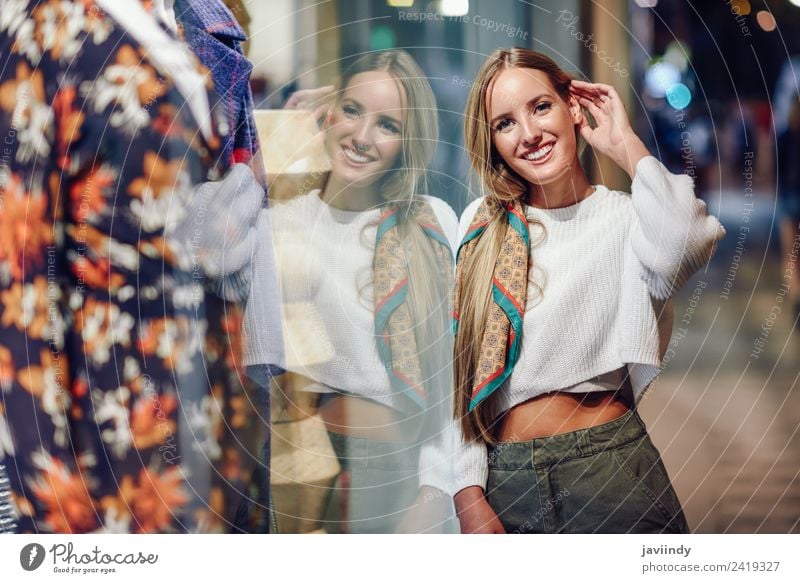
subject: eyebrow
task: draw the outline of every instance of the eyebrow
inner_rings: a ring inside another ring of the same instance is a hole
[[[390,121],[396,124],[402,128],[402,122],[394,117],[384,113],[379,113],[380,117]],[[357,100],[351,97],[346,97],[342,99],[343,102],[348,101],[352,102],[355,106],[363,110],[364,106]]]
[[[528,101],[525,105],[530,106],[537,102],[543,98],[552,96],[548,93],[544,93],[535,97]],[[507,111],[503,113],[496,116],[490,121],[490,125],[493,126],[499,120],[510,115]]]

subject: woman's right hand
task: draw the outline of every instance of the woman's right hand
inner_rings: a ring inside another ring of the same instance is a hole
[[[505,534],[505,530],[497,515],[488,503],[484,495],[483,489],[478,486],[470,486],[458,492],[454,498],[455,507],[459,520],[462,534]]]
[[[320,125],[327,114],[330,106],[329,99],[333,94],[335,89],[334,85],[329,85],[314,89],[299,90],[292,93],[284,105],[283,109],[300,110],[308,110],[314,112],[314,117]]]

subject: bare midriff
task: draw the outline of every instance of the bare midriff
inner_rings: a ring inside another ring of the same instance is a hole
[[[572,393],[557,391],[544,394],[519,404],[507,411],[500,420],[494,436],[497,441],[504,442],[528,441],[536,438],[556,435],[607,423],[625,414],[630,408],[621,391],[610,390],[584,393]]]
[[[326,400],[325,404],[320,409],[320,415],[327,429],[331,432],[350,436],[397,443],[411,443],[416,439],[419,433],[419,418],[406,418],[399,412],[374,401],[349,395],[337,395]]]

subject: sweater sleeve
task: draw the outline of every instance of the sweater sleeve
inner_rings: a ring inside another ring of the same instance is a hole
[[[272,237],[271,210],[263,207],[259,212],[256,225],[257,238],[251,250],[252,256],[247,274],[247,278],[250,283],[250,295],[246,304],[243,324],[244,344],[243,362],[250,377],[262,386],[267,386],[270,377],[282,373],[286,368],[281,308],[282,302],[278,270],[276,266]]]
[[[457,422],[453,421],[446,428],[422,446],[420,457],[420,486],[426,485],[435,487],[453,496],[465,488],[472,486],[479,486],[485,490],[488,477],[488,462],[486,444],[478,442],[465,442]]]
[[[708,214],[706,204],[695,197],[693,180],[690,176],[671,174],[655,157],[649,156],[638,162],[632,185],[632,201],[635,214],[633,220],[631,235],[631,247],[642,268],[641,275],[654,299],[663,301],[675,294],[695,272],[708,262],[714,252],[716,244],[725,234],[725,230],[714,216]]]

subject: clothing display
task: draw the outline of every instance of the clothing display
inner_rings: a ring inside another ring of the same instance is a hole
[[[153,4],[129,0],[102,2],[32,0],[4,3],[0,31],[0,47],[7,63],[0,76],[0,133],[16,137],[0,176],[4,197],[0,223],[0,349],[4,420],[10,439],[0,439],[21,532],[211,532],[263,530],[267,510],[264,468],[250,463],[259,445],[245,438],[249,407],[264,408],[263,395],[245,395],[238,380],[241,319],[225,309],[203,264],[173,234],[190,220],[209,226],[212,219],[198,203],[200,185],[225,178],[229,166],[219,154],[227,128],[212,95],[193,99],[204,72],[186,47],[145,10]],[[59,32],[58,43],[48,41],[55,26]]]
[[[174,0],[174,15],[186,41],[200,61],[207,69],[213,79],[217,97],[221,100],[230,139],[224,141],[221,149],[224,160],[229,164],[242,163],[250,165],[261,184],[265,184],[262,159],[255,155],[260,148],[253,118],[253,99],[249,84],[253,66],[243,53],[242,45],[247,39],[244,31],[228,8],[219,0]]]
[[[521,354],[506,384],[494,394],[499,413],[544,393],[569,387],[626,366],[636,403],[659,372],[672,330],[671,296],[708,261],[724,231],[718,220],[706,213],[706,205],[695,197],[691,177],[671,174],[656,158],[647,156],[637,164],[631,196],[598,185],[590,196],[571,206],[551,209],[527,207],[526,216],[535,221],[529,225],[533,268],[528,277],[527,304],[524,308]],[[453,493],[472,485],[485,486],[488,472],[486,446],[478,442],[466,443],[456,463],[456,478]],[[462,237],[469,232],[482,201],[474,201],[462,214],[459,230]]]

